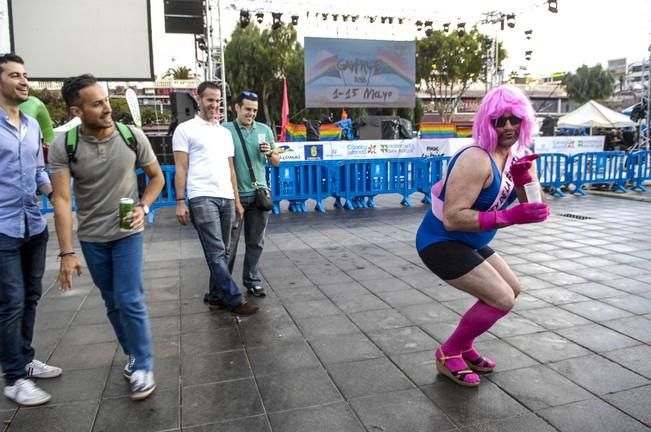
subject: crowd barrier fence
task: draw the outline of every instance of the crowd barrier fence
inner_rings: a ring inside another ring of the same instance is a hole
[[[435,156],[427,158],[406,158],[283,162],[277,167],[267,166],[267,178],[274,202],[273,213],[280,214],[282,201],[289,201],[288,210],[295,212],[306,212],[308,199],[315,201],[315,211],[326,212],[325,199],[334,198],[334,207],[352,210],[358,208],[375,207],[375,197],[384,194],[396,194],[401,196],[401,205],[411,206],[410,196],[416,192],[423,193],[422,203],[430,203],[430,187],[443,178],[450,156]],[[574,194],[586,195],[584,189],[587,185],[610,184],[615,191],[628,192],[627,186],[633,190],[645,192],[644,182],[651,179],[651,151],[639,151],[632,153],[614,151],[581,153],[569,156],[559,153],[541,154],[537,162],[539,182],[553,195],[561,197],[565,195],[562,189],[572,190]],[[157,209],[176,206],[176,194],[174,186],[174,165],[166,165],[161,167],[165,177],[165,187],[157,199],[150,207],[149,222],[153,224]],[[54,211],[45,196],[41,198],[41,213],[50,213]],[[150,181],[140,168],[137,172],[140,190]]]

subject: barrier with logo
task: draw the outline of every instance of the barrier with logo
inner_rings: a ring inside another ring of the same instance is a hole
[[[315,211],[326,212],[325,200],[330,197],[334,198],[334,206],[352,210],[358,208],[375,207],[375,197],[384,194],[397,194],[401,196],[401,205],[411,206],[410,196],[415,192],[423,193],[422,203],[430,203],[430,187],[442,178],[450,158],[449,156],[434,156],[425,158],[391,158],[383,159],[321,160],[282,162],[279,167],[267,166],[267,177],[274,201],[273,213],[281,213],[281,202],[289,201],[289,211],[302,212],[307,210],[306,201],[315,200]],[[581,153],[570,156],[560,153],[542,154],[538,161],[538,175],[542,186],[550,188],[552,194],[560,197],[565,196],[561,189],[573,184],[575,194],[585,195],[584,187],[593,184],[610,184],[616,191],[627,192],[626,185],[630,184],[633,190],[646,192],[643,182],[651,180],[651,151],[640,151],[628,154],[623,152],[599,152]],[[176,206],[176,192],[174,188],[175,167],[170,164],[161,167],[165,177],[165,187],[157,199],[150,207],[149,223],[153,223],[157,209]],[[137,170],[140,191],[150,181],[141,169]],[[41,213],[54,212],[44,195],[41,199]],[[75,206],[73,197],[73,211]]]

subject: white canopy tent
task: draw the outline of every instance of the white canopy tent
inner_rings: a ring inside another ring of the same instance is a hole
[[[632,121],[627,116],[610,109],[592,100],[591,100],[575,110],[558,119],[557,127],[566,128],[591,128],[595,127],[612,128],[633,127],[637,124]]]

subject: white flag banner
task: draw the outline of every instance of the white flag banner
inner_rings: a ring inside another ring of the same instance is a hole
[[[128,106],[130,112],[135,125],[139,128],[142,128],[142,123],[139,105],[136,93],[132,88],[126,89],[125,95]]]

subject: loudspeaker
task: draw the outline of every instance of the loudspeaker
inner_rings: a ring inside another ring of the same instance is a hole
[[[198,105],[192,94],[188,92],[170,92],[170,97],[171,119],[168,131],[168,135],[173,135],[175,128],[181,123],[193,118],[198,110]]]
[[[321,122],[317,120],[304,120],[304,124],[306,128],[306,141],[320,141],[320,126]]]
[[[356,120],[359,139],[364,140],[375,139],[373,140],[384,139],[395,139],[393,133],[393,124],[385,126],[383,126],[383,122],[399,122],[400,118],[396,116],[361,116]],[[383,127],[387,128],[383,135]],[[384,138],[384,136],[388,136],[391,138]]]
[[[203,0],[165,0],[164,5],[165,33],[200,34],[204,33],[204,9]]]
[[[381,123],[381,138],[384,140],[390,140],[399,139],[400,135],[399,128],[400,124],[398,120],[383,120]]]

